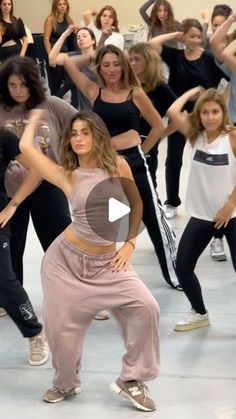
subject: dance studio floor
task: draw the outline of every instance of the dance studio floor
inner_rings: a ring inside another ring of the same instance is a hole
[[[118,327],[113,317],[107,321],[94,321],[88,331],[85,343],[81,376],[82,380],[82,393],[74,398],[55,405],[42,402],[42,394],[50,387],[53,373],[50,362],[40,367],[30,367],[27,363],[27,341],[23,339],[9,317],[0,318],[0,419],[23,419],[134,419],[138,418],[179,419],[236,419],[236,277],[229,259],[229,252],[226,246],[228,260],[225,262],[215,262],[210,259],[209,248],[203,254],[197,267],[211,321],[211,326],[194,331],[181,333],[173,332],[173,326],[189,309],[189,305],[183,293],[170,289],[163,280],[150,242],[145,231],[139,238],[133,261],[134,266],[159,303],[161,310],[160,324],[161,332],[161,368],[159,378],[148,384],[153,398],[158,406],[157,411],[149,413],[139,412],[124,399],[110,392],[109,385],[119,374],[121,359],[124,350]],[[25,285],[39,318],[41,313],[42,294],[39,271],[42,252],[31,227],[25,257]],[[164,159],[166,146],[164,141],[160,147],[160,165],[158,173],[161,196],[164,200]],[[182,205],[178,217],[172,222],[178,238],[186,222],[186,216]],[[186,150],[181,182],[182,198],[184,195],[188,165],[188,150]]]

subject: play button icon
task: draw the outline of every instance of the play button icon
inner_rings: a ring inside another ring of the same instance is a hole
[[[108,207],[108,218],[110,222],[113,222],[121,218],[129,213],[130,213],[130,207],[126,205],[114,198],[109,198]]]
[[[98,182],[88,195],[86,201],[85,209],[87,222],[93,231],[98,237],[98,243],[99,241],[99,237],[105,240],[113,242],[124,242],[127,238],[129,231],[129,216],[131,211],[130,204],[123,190],[122,184],[132,191],[132,188],[136,187],[134,181],[129,179],[116,177],[112,177],[99,182]],[[141,222],[138,234],[143,231],[145,227],[143,223]]]

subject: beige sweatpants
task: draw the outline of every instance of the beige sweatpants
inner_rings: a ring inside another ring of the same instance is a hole
[[[135,380],[148,381],[157,377],[159,370],[159,306],[150,292],[140,279],[131,266],[127,271],[113,272],[109,264],[115,253],[99,255],[87,254],[68,242],[62,233],[52,244],[47,251],[43,259],[41,271],[44,296],[43,315],[46,335],[52,355],[52,363],[55,370],[53,385],[61,389],[66,389],[80,385],[78,372],[80,368],[84,336],[87,328],[98,311],[104,309],[110,309],[120,325],[122,331],[126,349],[126,353],[123,357],[120,378],[124,380]]]

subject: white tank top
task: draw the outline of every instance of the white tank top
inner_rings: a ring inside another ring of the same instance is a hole
[[[209,145],[204,131],[197,139],[193,147],[192,159],[186,197],[186,208],[189,214],[193,217],[209,221],[213,221],[217,213],[225,204],[236,185],[236,159],[233,152],[228,133],[222,134]],[[236,216],[236,207],[232,213],[231,219]]]

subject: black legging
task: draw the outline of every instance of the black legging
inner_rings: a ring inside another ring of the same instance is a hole
[[[170,205],[176,207],[181,204],[181,200],[179,196],[179,191],[180,175],[182,164],[183,153],[186,140],[184,136],[180,132],[176,131],[168,137],[167,150],[167,156],[165,164],[166,168],[165,174],[166,182],[166,192],[167,198],[165,202],[166,205]]]
[[[71,223],[71,220],[68,203],[67,199],[62,191],[58,188],[46,181],[43,181],[39,187],[21,203],[10,222],[11,230],[11,247],[12,265],[17,278],[22,285],[23,281],[23,258],[30,215],[31,215],[35,230],[44,251],[45,251],[56,237]]]
[[[207,221],[191,217],[183,233],[178,247],[176,267],[180,283],[193,309],[195,309],[197,313],[204,314],[206,313],[206,309],[203,300],[201,288],[199,281],[194,271],[198,259],[212,238],[216,230],[214,227],[214,222]],[[236,216],[229,221],[228,226],[223,229],[224,234],[225,236],[230,250],[232,262],[236,272]]]
[[[42,326],[38,321],[28,296],[24,289],[17,279],[15,274],[13,271],[11,263],[10,244],[10,235],[9,228],[0,229],[0,306],[5,308],[10,317],[15,323],[21,332],[23,336],[29,338],[35,336],[41,332]]]

